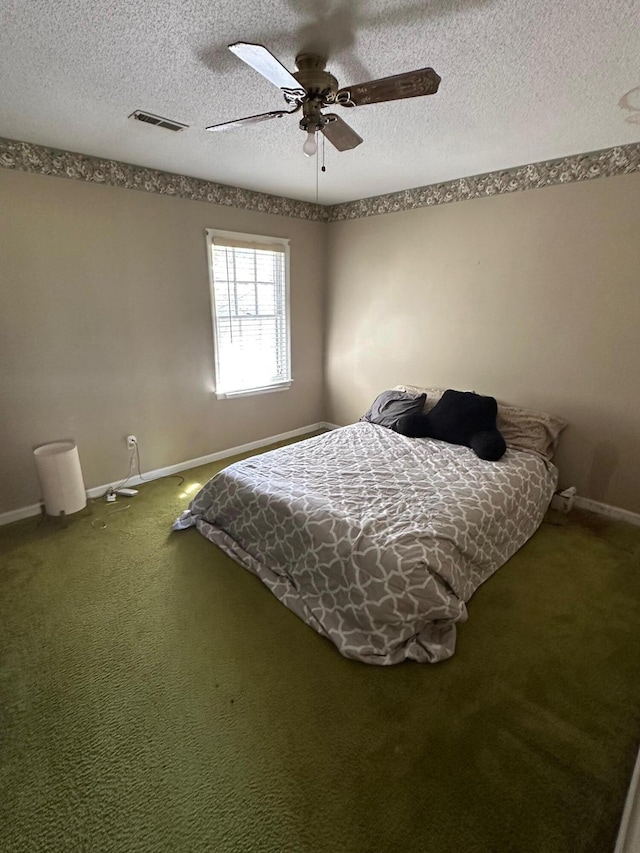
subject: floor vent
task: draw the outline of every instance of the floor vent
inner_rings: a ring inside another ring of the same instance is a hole
[[[168,119],[145,112],[141,110],[135,110],[129,117],[129,118],[147,123],[173,131],[181,131],[187,128],[189,126],[184,124]]]

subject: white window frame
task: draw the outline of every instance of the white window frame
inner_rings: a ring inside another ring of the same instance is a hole
[[[289,389],[293,383],[291,357],[290,281],[290,240],[285,238],[251,234],[215,229],[205,229],[207,251],[214,346],[215,371],[214,378],[215,392],[217,399],[226,399],[281,391]],[[219,345],[217,329],[214,271],[214,238],[271,245],[280,245],[284,248],[285,282],[286,342],[286,354],[288,370],[288,379],[274,384],[258,386],[248,389],[220,391],[218,387],[218,378],[221,374]]]

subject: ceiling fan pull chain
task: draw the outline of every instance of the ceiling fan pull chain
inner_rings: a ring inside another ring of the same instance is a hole
[[[326,172],[325,161],[325,138],[323,134],[322,141],[322,165],[321,170],[323,173]]]
[[[319,157],[316,157],[316,214],[316,218],[320,220],[319,199]]]

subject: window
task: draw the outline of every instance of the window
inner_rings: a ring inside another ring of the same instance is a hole
[[[288,284],[289,258],[289,241],[208,229],[206,233],[209,262],[215,351],[216,393],[219,398],[289,388],[291,383]]]

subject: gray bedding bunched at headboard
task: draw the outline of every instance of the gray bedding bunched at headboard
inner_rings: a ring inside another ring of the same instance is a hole
[[[482,461],[470,449],[430,439],[412,439],[365,421],[238,462],[220,472],[201,489],[175,527],[197,525],[198,530],[248,570],[255,572],[282,602],[321,634],[330,639],[344,656],[372,664],[392,664],[407,659],[430,663],[449,658],[455,651],[456,624],[467,619],[466,603],[477,588],[528,540],[541,522],[557,483],[557,468],[534,453],[510,449],[499,462]]]

